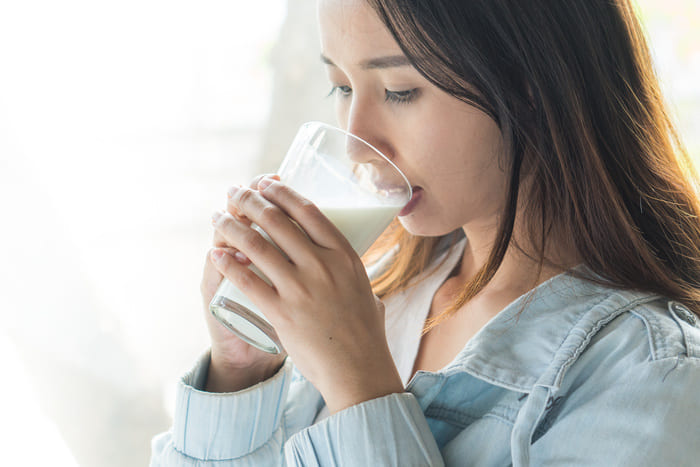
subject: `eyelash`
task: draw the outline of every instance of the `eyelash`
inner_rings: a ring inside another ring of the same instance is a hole
[[[352,89],[348,86],[333,86],[327,96],[328,97],[332,96],[338,92],[341,92],[340,97],[348,97]]]
[[[413,89],[400,91],[393,91],[385,90],[385,102],[390,102],[398,104],[407,104],[413,101],[418,95],[420,91],[416,88]],[[327,97],[330,97],[340,91],[340,97],[348,97],[353,90],[348,86],[333,86]]]

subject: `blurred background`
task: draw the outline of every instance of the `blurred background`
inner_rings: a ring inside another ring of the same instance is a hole
[[[170,427],[175,383],[208,345],[199,287],[205,255],[211,242],[210,215],[225,205],[227,187],[247,183],[257,173],[274,171],[300,123],[310,120],[333,122],[328,90],[320,60],[313,0],[268,0],[264,2],[131,0],[117,2],[25,0],[0,2],[0,213],[0,359],[6,378],[0,386],[0,448],[5,466],[135,466],[148,464],[151,436]],[[700,155],[700,3],[695,0],[638,0],[638,6],[649,35],[664,88],[690,153]]]

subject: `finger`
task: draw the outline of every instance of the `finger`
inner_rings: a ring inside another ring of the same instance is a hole
[[[295,264],[309,264],[315,253],[309,246],[311,242],[299,225],[292,221],[286,212],[272,202],[264,198],[258,191],[243,189],[237,192],[229,202],[230,210],[241,212],[261,228],[288,257]]]
[[[231,204],[230,202],[235,193],[243,187],[240,184],[239,186],[231,186],[227,192],[227,205],[226,210],[239,221],[247,225],[251,225],[251,221],[242,213],[237,208],[237,206]]]
[[[212,249],[207,252],[206,256],[201,286],[202,293],[206,295],[213,295],[220,284],[223,277],[212,261],[211,255]],[[251,264],[249,259],[235,249],[223,247],[222,249],[226,251],[229,255],[233,257],[241,264],[246,266]]]
[[[264,280],[259,277],[248,267],[240,263],[230,255],[223,249],[216,248],[211,250],[210,258],[216,269],[257,306],[261,309],[271,310],[275,308],[278,298],[275,288],[267,284]]]
[[[211,250],[209,250],[206,256],[201,286],[201,292],[205,295],[213,295],[213,294],[223,278],[223,276],[214,265],[211,256]]]
[[[259,182],[265,178],[274,178],[274,179],[279,181],[280,179],[279,175],[275,174],[271,174],[270,173],[266,174],[262,174],[257,176],[253,179],[249,185],[249,188],[256,190],[258,189],[258,186]]]
[[[225,238],[222,233],[215,229],[214,233],[212,245],[219,248],[226,248],[231,250],[232,255],[237,252],[240,252],[242,256],[244,254],[238,250],[238,249],[230,245]],[[213,222],[214,226],[215,228],[215,224]]]
[[[294,274],[293,266],[283,254],[257,231],[237,220],[228,213],[215,213],[215,227],[222,236],[226,244],[240,251],[246,256],[275,284],[280,284],[284,280]]]
[[[331,221],[326,217],[316,205],[279,181],[266,180],[258,186],[262,188],[260,194],[283,210],[302,227],[310,239],[315,243],[321,246],[332,249],[352,249],[350,243]]]
[[[223,236],[219,231],[215,229],[214,232],[212,244],[216,247],[227,247],[229,246],[226,242]]]
[[[279,175],[275,174],[264,174],[255,178],[254,183],[255,184],[251,183],[251,188],[258,190],[259,190],[259,184],[262,180],[266,178],[270,178],[279,181],[281,180]]]
[[[229,245],[222,233],[221,233],[215,228],[213,237],[213,243],[212,241],[214,247],[227,249],[227,252],[236,258],[240,262],[243,264],[250,264],[250,261],[245,254],[241,252],[237,249]],[[243,221],[239,221],[246,225],[250,225],[250,221],[247,222]],[[216,226],[216,222],[212,217],[212,224],[214,227]]]
[[[279,176],[275,174],[264,174],[256,176],[249,185],[249,188],[256,190],[260,181],[265,178],[271,178],[276,180],[280,180]],[[235,217],[241,221],[250,225],[250,220],[233,208],[228,211]],[[227,198],[230,200],[235,192],[243,186],[241,185],[230,187],[227,193]]]
[[[204,303],[205,309],[208,309],[210,303],[223,279],[223,275],[218,270],[213,263],[211,256],[211,250],[209,250],[206,255],[202,278],[200,285],[200,292]]]

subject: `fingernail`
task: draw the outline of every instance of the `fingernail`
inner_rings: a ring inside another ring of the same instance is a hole
[[[275,180],[269,177],[264,177],[258,184],[258,189],[261,191],[268,187]]]
[[[218,263],[223,259],[224,251],[219,249],[214,249],[211,254],[212,260]]]
[[[222,214],[218,211],[212,215],[212,224],[215,225],[222,216]]]
[[[234,256],[239,262],[244,263],[248,262],[248,257],[242,253],[237,251],[237,252],[234,253]]]
[[[239,187],[233,186],[228,190],[227,194],[228,198],[232,198],[239,190]]]

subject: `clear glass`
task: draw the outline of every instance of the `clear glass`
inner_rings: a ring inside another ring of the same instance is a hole
[[[281,181],[314,203],[343,234],[348,240],[358,255],[364,254],[411,198],[412,194],[411,187],[407,179],[391,161],[369,143],[343,130],[318,122],[310,122],[301,126],[278,171]],[[262,311],[229,281],[224,278],[210,304],[210,310],[216,318],[237,335],[250,344],[269,353],[278,353],[282,351],[282,346],[273,328]],[[270,282],[254,264],[249,268],[265,281]],[[254,223],[254,228],[272,243],[271,239]]]

